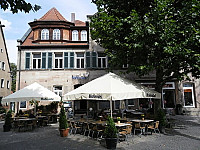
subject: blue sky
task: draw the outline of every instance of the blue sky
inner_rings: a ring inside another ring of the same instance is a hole
[[[8,52],[10,62],[17,63],[17,39],[21,39],[22,37],[28,29],[29,27],[28,23],[34,21],[34,19],[38,19],[42,17],[45,13],[53,7],[54,7],[64,16],[66,20],[70,21],[71,19],[71,12],[75,13],[75,16],[77,20],[85,21],[87,20],[86,16],[94,14],[97,10],[95,4],[91,3],[92,0],[33,0],[26,0],[29,2],[33,4],[37,4],[41,6],[43,8],[36,12],[30,11],[32,12],[28,13],[20,12],[16,14],[12,14],[9,10],[4,11],[0,9],[0,16],[1,24],[5,25],[4,29],[4,33],[6,40],[6,44]]]

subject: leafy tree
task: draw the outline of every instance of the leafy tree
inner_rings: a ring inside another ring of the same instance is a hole
[[[16,90],[16,77],[17,67],[15,63],[10,63],[11,69],[11,71],[12,83],[11,89],[14,93]]]
[[[126,73],[133,72],[140,76],[141,76],[151,73],[152,71],[156,71],[156,90],[160,93],[164,83],[172,79],[182,80],[187,78],[189,80],[189,73],[191,73],[193,77],[199,77],[200,63],[200,6],[200,1],[196,0],[134,0],[130,1],[118,0],[93,0],[92,2],[97,5],[98,12],[91,17],[91,31],[92,39],[96,40],[98,44],[105,48],[107,53],[111,59],[111,68],[121,67],[126,61],[129,65]]]
[[[5,10],[10,9],[11,12],[14,13],[18,13],[18,11],[22,11],[20,12],[25,11],[23,12],[28,13],[32,10],[33,11],[37,11],[42,7],[38,5],[32,5],[32,4],[27,2],[24,0],[1,0],[0,3],[1,9]]]

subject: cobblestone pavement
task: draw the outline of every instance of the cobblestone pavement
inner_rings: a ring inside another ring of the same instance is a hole
[[[58,124],[53,124],[47,127],[36,128],[33,132],[19,132],[13,131],[7,132],[3,132],[3,122],[0,122],[0,150],[5,150],[3,149],[10,150],[102,150],[107,149],[103,145],[99,143],[99,141],[77,134],[78,135],[70,135],[67,137],[60,137],[58,130]],[[173,125],[171,129],[166,129],[166,134],[155,134],[144,136],[143,134],[140,139],[140,137],[136,135],[128,139],[128,143],[126,142],[121,142],[117,144],[117,150],[177,150],[200,150],[200,118],[196,117],[176,115],[177,116],[171,116],[170,119]]]

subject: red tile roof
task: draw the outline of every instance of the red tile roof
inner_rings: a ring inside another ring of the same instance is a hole
[[[43,17],[42,17],[37,21],[67,21],[59,12],[56,8],[53,7],[53,8],[48,11]]]
[[[75,26],[86,26],[85,22],[83,22],[79,20],[75,20]]]

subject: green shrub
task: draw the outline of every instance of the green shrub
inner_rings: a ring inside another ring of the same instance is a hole
[[[6,115],[5,120],[5,126],[10,126],[11,128],[11,122],[12,112],[13,111],[9,110]]]
[[[117,138],[117,135],[118,131],[112,118],[109,116],[107,121],[107,125],[105,129],[104,134],[106,138]]]
[[[166,126],[167,124],[166,115],[163,109],[158,109],[156,119],[157,120],[159,121],[160,126]]]
[[[68,125],[65,113],[65,112],[63,104],[61,107],[61,111],[59,117],[60,117],[59,120],[59,128],[62,129],[67,129],[68,127]]]

